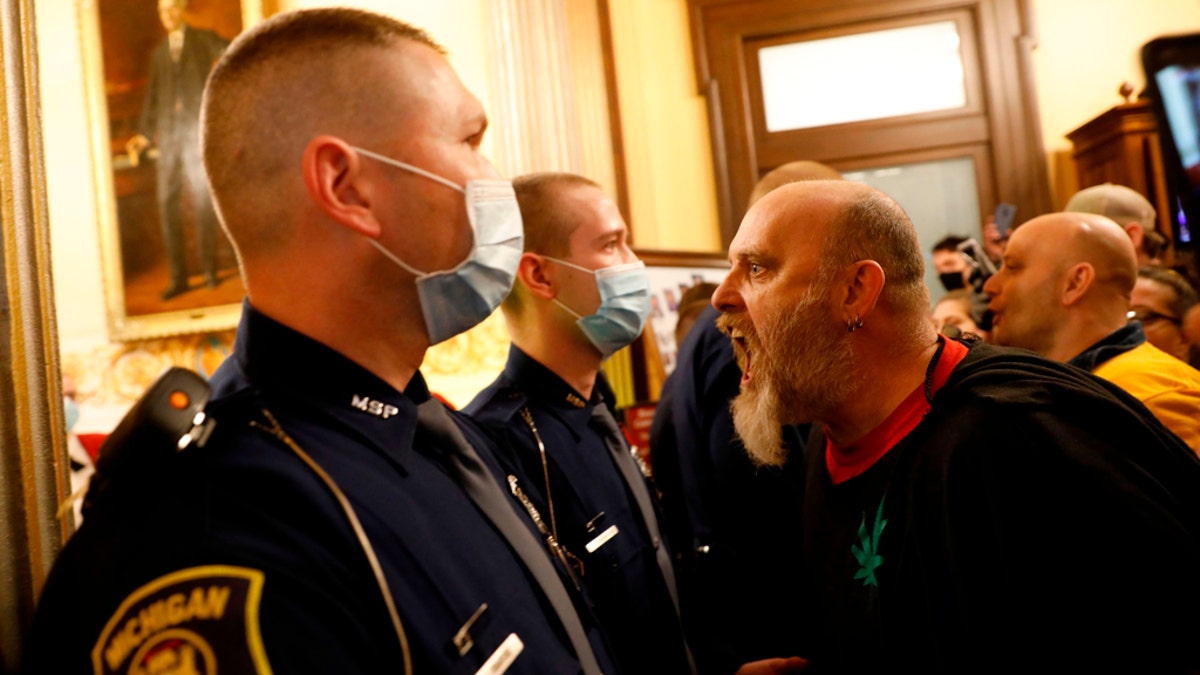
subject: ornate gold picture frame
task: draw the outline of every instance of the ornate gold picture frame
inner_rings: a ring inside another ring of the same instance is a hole
[[[199,156],[198,137],[199,102],[205,76],[228,41],[262,18],[262,2],[253,0],[79,0],[79,8],[104,286],[110,340],[133,340],[226,329],[237,325],[244,291],[232,249],[217,224]]]

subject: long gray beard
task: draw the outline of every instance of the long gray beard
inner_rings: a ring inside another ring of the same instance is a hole
[[[734,399],[731,407],[735,428],[755,465],[780,466],[786,462],[789,452],[783,441],[782,425],[822,421],[827,414],[837,409],[853,389],[857,375],[853,367],[853,357],[848,336],[841,326],[822,325],[813,291],[778,322],[764,327],[766,341],[775,347],[775,353],[768,357],[762,340],[754,340],[758,350],[755,382]]]
[[[762,386],[740,393],[733,401],[731,407],[735,429],[753,463],[757,466],[782,466],[788,458],[789,449],[783,442],[780,399],[773,386]]]

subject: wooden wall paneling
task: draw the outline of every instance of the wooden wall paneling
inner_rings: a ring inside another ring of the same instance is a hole
[[[1172,258],[1174,237],[1169,189],[1164,172],[1156,122],[1149,100],[1141,99],[1118,105],[1104,112],[1067,134],[1073,146],[1072,155],[1080,189],[1108,182],[1127,186],[1145,196],[1153,205],[1157,212],[1156,228],[1172,245],[1168,255],[1168,261]]]
[[[39,95],[34,0],[0,0],[0,50],[5,86],[0,96],[0,268],[0,291],[0,474],[0,624],[0,672],[16,672],[22,636],[29,626],[44,579],[74,523],[69,509],[61,519],[57,511],[69,485],[57,333],[50,266],[50,237],[47,210]]]

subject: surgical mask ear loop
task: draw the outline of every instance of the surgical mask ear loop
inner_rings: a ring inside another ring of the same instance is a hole
[[[363,155],[384,163],[406,170],[447,186],[465,195],[466,189],[443,177],[415,166],[357,146],[349,146],[353,149]],[[418,279],[443,272],[451,272],[459,268],[470,259],[470,255],[456,266],[447,270],[428,272],[423,272],[408,264],[386,248],[375,239],[368,239],[374,247],[399,266],[417,277]],[[476,245],[474,228],[472,228],[472,249]]]
[[[542,255],[543,258],[576,270],[595,276],[596,271],[588,269],[578,265],[550,256]],[[566,311],[577,320],[581,320],[585,317],[566,305],[555,297],[550,300]]]
[[[443,184],[464,194],[466,193],[465,188],[443,177],[420,168],[380,154],[354,146],[349,146],[364,155],[385,163],[404,169]]]

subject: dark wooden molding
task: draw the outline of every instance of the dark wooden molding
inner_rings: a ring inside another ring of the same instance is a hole
[[[724,253],[712,253],[650,249],[635,249],[635,254],[648,266],[689,267],[729,268],[729,263]]]
[[[0,231],[3,306],[0,312],[0,534],[0,672],[16,672],[22,638],[29,625],[46,575],[74,524],[70,512],[59,518],[59,506],[70,491],[57,332],[50,267],[50,233],[47,213],[34,9],[34,0],[0,0],[0,27],[5,37],[2,48],[5,89],[0,98],[4,113],[0,131]]]
[[[909,162],[930,154],[974,157],[979,186],[980,222],[997,201],[1014,202],[1021,213],[1031,216],[1052,210],[1030,53],[1037,43],[1029,0],[688,0],[698,91],[708,99],[722,244],[731,242],[751,191],[759,177],[784,162],[807,158],[844,170]],[[758,50],[765,46],[927,23],[939,20],[955,21],[961,40],[967,105],[955,109],[791,131],[767,132],[755,59]]]
[[[628,181],[625,160],[623,134],[611,24],[611,15],[608,0],[596,0],[599,19],[599,31],[603,54],[603,67],[605,76],[608,112],[610,127],[614,179],[616,184],[616,203],[631,230],[633,229],[632,216],[629,199]]]

